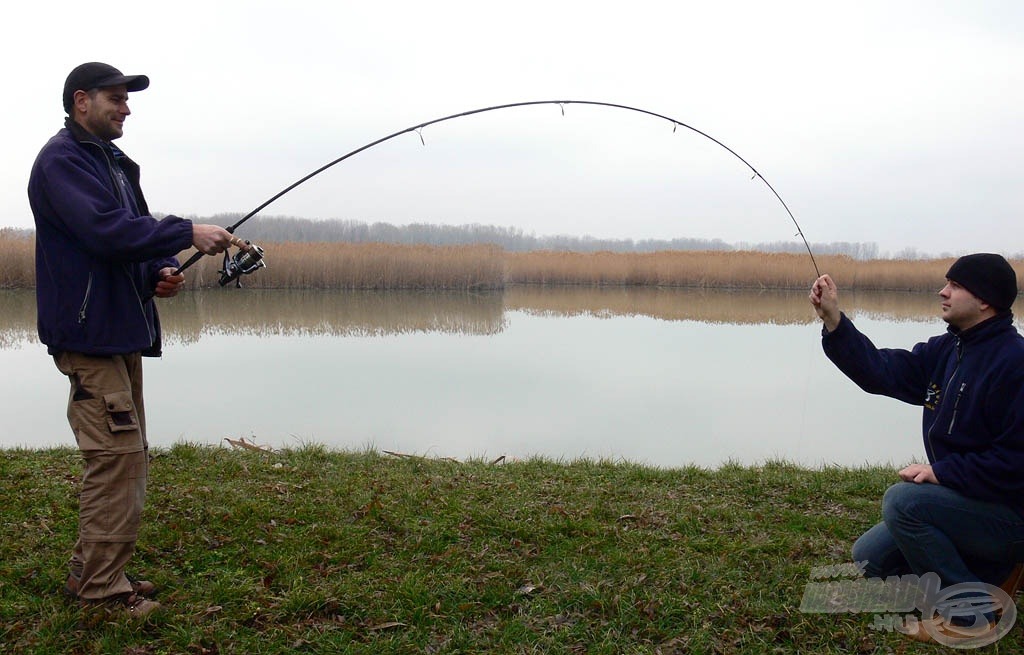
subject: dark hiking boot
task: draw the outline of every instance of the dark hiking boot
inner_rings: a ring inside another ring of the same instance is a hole
[[[1017,563],[1005,581],[999,587],[1009,595],[1012,600],[1017,593],[1019,593],[1024,585],[1024,564]]]
[[[922,619],[918,621],[914,631],[904,633],[915,641],[926,643],[936,643],[953,648],[973,648],[989,644],[1001,637],[1006,631],[999,632],[998,624],[990,621],[979,627],[962,627],[950,624],[940,616],[936,616],[930,619]]]
[[[143,619],[161,607],[160,603],[148,599],[136,593],[125,593],[98,600],[80,600],[81,608],[93,619],[102,619],[123,617],[133,620]]]

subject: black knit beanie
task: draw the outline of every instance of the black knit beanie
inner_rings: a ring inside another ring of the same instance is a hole
[[[978,253],[963,256],[956,260],[946,274],[946,278],[958,283],[984,302],[1001,311],[1009,309],[1018,295],[1017,277],[1014,270],[1006,259],[1000,255],[989,253]]]

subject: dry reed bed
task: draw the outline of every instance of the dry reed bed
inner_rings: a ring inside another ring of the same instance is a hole
[[[34,288],[35,280],[34,239],[19,238],[11,235],[0,229],[0,288]]]
[[[514,284],[588,284],[697,287],[702,288],[739,288],[808,289],[816,276],[811,259],[805,254],[747,252],[718,252],[668,251],[649,253],[587,253],[538,251],[525,253],[506,253],[507,282]],[[938,289],[953,259],[901,261],[893,260],[858,261],[844,256],[817,257],[818,268],[823,273],[829,273],[845,289],[920,291]]]
[[[512,254],[492,245],[445,246],[332,243],[264,243],[268,267],[243,278],[243,285],[259,288],[331,289],[422,289],[426,290],[497,289],[518,285],[647,286],[714,288],[808,289],[816,274],[807,254],[774,254],[754,252],[713,252],[667,251],[651,253],[586,253],[543,251]],[[818,257],[818,268],[833,275],[842,290],[937,291],[953,259],[856,261],[848,257]],[[34,240],[10,237],[0,232],[0,288],[29,288],[34,286]],[[188,273],[190,288],[217,287],[222,256],[202,258]],[[1012,261],[1018,271],[1024,271],[1024,260]],[[181,253],[182,260],[190,255],[191,251]]]
[[[620,253],[604,252],[590,253],[538,251],[506,254],[507,281],[514,284],[574,284],[715,287],[739,288],[746,287],[799,288],[811,285],[814,273],[809,257],[787,254],[772,254],[752,252],[712,252],[666,251],[650,253]]]
[[[408,289],[441,290],[501,288],[504,280],[502,257],[503,251],[495,246],[483,245],[437,247],[421,245],[322,243],[286,243],[263,244],[267,267],[241,279],[243,285],[255,288],[340,289]],[[217,286],[223,257],[204,257],[192,269],[190,284],[193,288]],[[187,252],[179,256],[183,260],[192,253]]]

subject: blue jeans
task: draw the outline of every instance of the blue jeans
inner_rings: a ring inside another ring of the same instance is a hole
[[[1022,555],[1018,550],[1024,545],[1024,517],[1005,505],[972,499],[941,485],[924,483],[900,482],[887,489],[882,501],[883,522],[876,525],[858,539],[851,551],[855,562],[865,562],[866,577],[885,577],[934,572],[939,576],[943,587],[966,582],[981,582],[994,585],[1002,584]]]

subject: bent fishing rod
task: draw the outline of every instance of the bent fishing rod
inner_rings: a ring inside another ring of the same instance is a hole
[[[559,105],[564,117],[565,106],[573,104],[620,109],[655,117],[670,122],[674,133],[678,127],[682,127],[708,139],[727,151],[748,167],[753,174],[751,179],[758,178],[765,184],[782,206],[793,223],[806,249],[818,278],[820,273],[811,248],[797,220],[781,196],[760,172],[734,150],[710,135],[679,120],[651,111],[627,105],[607,102],[583,100],[540,100],[503,104],[470,110],[446,116],[408,127],[366,144],[331,161],[296,181],[271,197],[225,230],[233,234],[237,228],[275,201],[305,182],[336,165],[364,151],[402,135],[416,131],[423,145],[422,128],[440,123],[477,114],[506,109],[539,105]],[[244,274],[252,273],[265,265],[262,248],[247,241],[236,240],[231,243],[240,247],[240,251],[231,260],[225,252],[225,268],[221,273],[220,282],[222,286]],[[176,270],[176,274],[181,273],[203,257],[203,252],[197,252]]]

